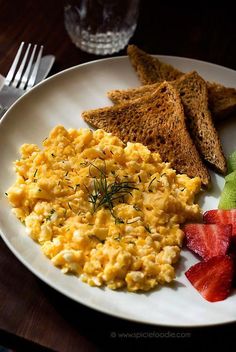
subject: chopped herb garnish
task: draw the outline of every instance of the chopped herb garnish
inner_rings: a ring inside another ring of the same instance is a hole
[[[55,156],[52,152],[51,155],[52,157],[56,157]]]
[[[65,178],[68,174],[68,170],[65,175]]]
[[[144,228],[145,228],[147,232],[151,233],[151,229],[150,229],[149,225],[145,225]]]
[[[43,190],[39,189],[38,188],[38,192],[41,192]]]
[[[155,176],[151,181],[148,186],[148,191],[150,191],[150,187],[156,178]]]
[[[132,241],[127,242],[130,244],[136,245],[136,243]]]
[[[5,192],[5,195],[8,196],[8,194],[9,193]]]
[[[47,216],[46,219],[48,221],[50,221],[52,216],[55,212],[55,209],[52,209],[50,213],[51,214]]]
[[[141,183],[142,181],[140,175],[138,175],[139,182]]]
[[[118,236],[114,238],[114,240],[118,241],[122,240],[121,239],[120,233]]]
[[[38,171],[38,169],[36,169],[34,173],[34,176],[33,177],[35,178]]]
[[[182,192],[187,188],[183,188],[179,190],[181,191]]]
[[[47,136],[43,141],[43,142],[47,140],[48,138]]]
[[[109,185],[107,182],[106,172],[99,168],[95,165],[91,164],[90,166],[93,167],[99,171],[99,177],[94,177],[93,186],[93,192],[91,193],[86,185],[84,185],[89,195],[89,201],[93,206],[93,212],[94,212],[101,207],[107,207],[110,211],[111,215],[115,218],[118,223],[123,223],[123,220],[116,217],[113,211],[114,203],[115,200],[122,200],[124,203],[124,196],[128,195],[132,195],[131,191],[138,188],[134,187],[133,182],[123,181],[125,182],[118,182],[117,180]],[[91,170],[90,173],[91,175]]]
[[[89,235],[87,236],[91,239],[95,239],[101,243],[105,243],[105,240],[103,240],[99,238],[95,235]]]
[[[22,220],[21,222],[25,227],[25,220]]]
[[[141,210],[137,205],[133,205],[133,208],[137,211],[141,211]]]
[[[128,224],[132,224],[141,220],[139,219],[141,218],[137,217],[139,218],[132,221],[128,220],[127,223]]]
[[[111,149],[110,152],[112,155],[114,154]]]
[[[72,209],[70,203],[68,201],[68,206],[70,209],[71,211]]]
[[[114,175],[115,175],[115,171],[113,170],[110,172]]]
[[[159,176],[163,177],[162,176],[166,175],[166,173],[163,173]]]
[[[120,218],[117,218],[116,216],[115,220],[115,224],[124,224],[124,220]]]
[[[80,184],[76,184],[75,188],[75,192],[79,186],[80,188]]]
[[[68,187],[74,190],[74,187],[73,187],[69,185],[68,186]]]

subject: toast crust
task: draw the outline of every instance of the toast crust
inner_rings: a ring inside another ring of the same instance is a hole
[[[128,45],[127,52],[131,62],[134,68],[137,73],[140,80],[143,85],[151,84],[157,82],[170,81],[174,80],[180,77],[183,73],[170,65],[162,62],[158,59],[146,53],[134,45]]]
[[[145,85],[159,82],[168,81],[172,81],[177,79],[181,77],[184,73],[178,70],[172,66],[168,64],[163,63],[158,59],[145,52],[134,45],[128,45],[127,52],[131,63],[137,73],[140,80],[141,84]],[[208,87],[209,101],[209,107],[212,114],[214,120],[217,121],[228,116],[230,114],[236,111],[236,89],[232,88],[228,88],[216,83],[207,82]]]
[[[173,85],[179,92],[184,109],[185,115],[187,119],[187,123],[190,133],[199,152],[207,163],[208,162],[214,169],[220,173],[225,174],[227,170],[227,166],[225,157],[223,153],[222,146],[217,132],[214,125],[211,114],[208,108],[208,95],[207,86],[204,80],[194,71],[183,75],[178,79],[169,83]],[[109,91],[108,96],[113,102],[118,103],[130,102],[131,101],[151,94],[160,86],[160,82],[155,84],[143,86],[133,89]]]
[[[82,116],[86,122],[97,128],[100,128],[117,136],[125,142],[139,142],[144,144],[152,151],[159,152],[163,161],[170,162],[172,167],[180,173],[184,173],[191,177],[199,176],[204,186],[208,185],[210,180],[210,176],[207,169],[203,163],[193,142],[186,127],[184,113],[179,94],[173,86],[167,82],[163,82],[153,93],[145,97],[126,103],[94,110],[83,112]]]

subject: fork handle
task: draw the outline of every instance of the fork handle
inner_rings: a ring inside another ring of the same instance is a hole
[[[7,109],[1,106],[0,107],[0,119],[1,119],[7,110]]]

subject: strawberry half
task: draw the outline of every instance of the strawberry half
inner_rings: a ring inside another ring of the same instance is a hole
[[[207,260],[214,256],[221,255],[226,255],[229,247],[232,231],[232,225],[226,224],[227,225],[217,224],[187,224],[184,228],[185,233],[187,242],[187,247],[199,255],[202,259]]]
[[[225,210],[217,209],[213,209],[215,210],[210,210],[205,212],[203,215],[203,221],[206,223],[215,223],[228,224],[232,224],[232,234],[235,238],[236,240],[236,209]]]
[[[204,298],[208,301],[213,302],[220,301],[225,299],[229,296],[231,288],[233,276],[233,260],[228,256],[215,256],[207,261],[198,263],[191,267],[185,274],[188,279],[191,283]]]

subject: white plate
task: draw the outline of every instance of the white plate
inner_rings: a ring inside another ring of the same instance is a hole
[[[93,288],[83,283],[77,277],[62,274],[40,251],[40,247],[27,236],[24,228],[12,213],[4,193],[16,178],[12,168],[12,162],[19,157],[18,147],[24,143],[40,143],[54,126],[58,124],[74,128],[86,127],[80,116],[83,110],[111,105],[105,93],[111,89],[136,87],[139,83],[127,57],[100,60],[79,66],[62,72],[48,79],[37,86],[16,102],[1,121],[0,130],[0,225],[3,239],[11,250],[23,264],[41,279],[51,286],[67,296],[94,309],[119,317],[139,322],[170,326],[194,326],[211,325],[235,321],[236,315],[236,297],[235,292],[224,301],[216,303],[207,303],[185,278],[184,271],[198,260],[188,251],[183,250],[180,264],[177,271],[177,278],[174,286],[166,286],[149,293],[136,293],[118,292],[107,289]],[[175,57],[161,56],[160,58],[183,71],[197,70],[205,79],[219,82],[227,86],[236,86],[236,72],[232,70],[212,64],[194,60]],[[226,154],[236,149],[235,127],[236,123],[231,120],[221,126],[220,132]],[[223,179],[212,173],[213,185],[213,191],[202,198],[203,210],[217,207],[219,195],[223,185]]]

